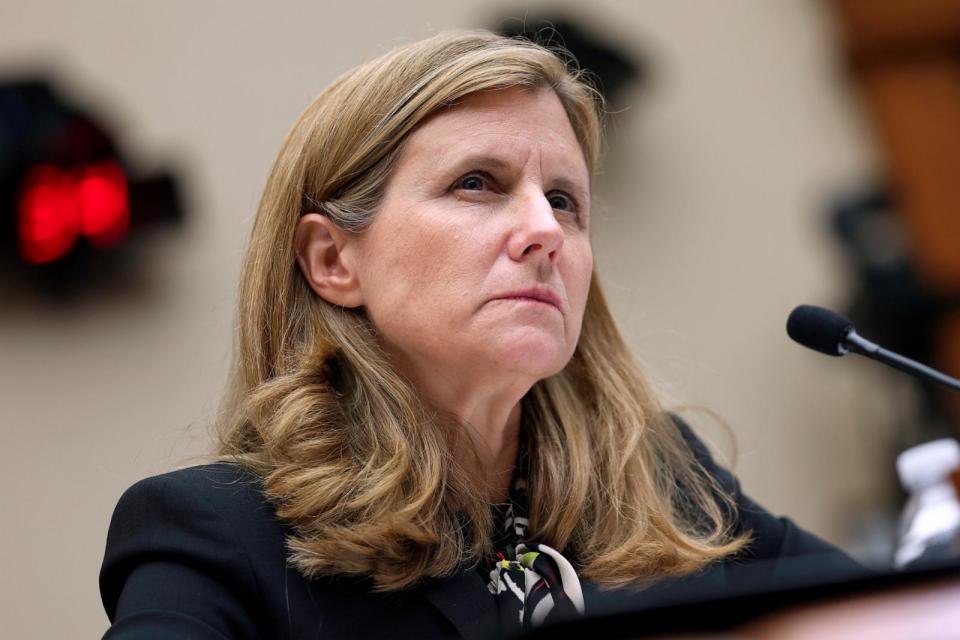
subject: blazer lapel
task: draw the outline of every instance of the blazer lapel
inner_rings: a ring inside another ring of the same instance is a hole
[[[452,623],[462,637],[468,640],[479,640],[491,637],[496,633],[498,620],[495,602],[479,572],[471,567],[449,578],[430,580],[416,589]]]

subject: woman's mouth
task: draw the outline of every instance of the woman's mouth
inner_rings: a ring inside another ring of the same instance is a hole
[[[562,301],[559,295],[547,288],[533,288],[521,290],[513,291],[496,296],[494,299],[503,300],[515,300],[552,306],[558,310],[562,310]]]

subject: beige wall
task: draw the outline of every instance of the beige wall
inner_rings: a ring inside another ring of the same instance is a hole
[[[4,635],[20,638],[93,637],[107,626],[95,584],[109,516],[121,490],[140,477],[165,470],[206,449],[206,432],[227,366],[234,284],[243,243],[268,166],[287,127],[314,94],[339,72],[393,45],[447,27],[484,26],[492,13],[489,2],[355,3],[288,2],[281,10],[259,3],[169,1],[161,3],[19,0],[0,6],[0,72],[46,68],[75,96],[110,115],[137,160],[146,165],[174,159],[188,178],[192,218],[185,232],[156,238],[148,245],[143,273],[123,274],[123,294],[94,291],[68,309],[50,309],[24,295],[0,301],[0,363],[3,511],[0,590]],[[740,455],[738,470],[747,489],[767,505],[842,544],[861,503],[869,503],[880,451],[876,437],[860,445],[868,420],[864,392],[885,382],[864,368],[817,359],[786,342],[784,317],[795,302],[842,300],[837,255],[818,227],[823,198],[833,189],[854,184],[874,167],[871,151],[835,67],[828,24],[817,3],[800,0],[651,0],[636,2],[606,0],[589,12],[595,26],[653,56],[657,81],[618,122],[599,193],[608,214],[595,230],[599,262],[617,313],[634,346],[671,398],[709,406],[724,416],[736,433]]]

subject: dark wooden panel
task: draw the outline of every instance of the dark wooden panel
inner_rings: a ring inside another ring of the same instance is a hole
[[[949,295],[960,291],[960,58],[938,56],[865,67],[859,75],[860,83],[877,126],[876,130],[885,150],[891,179],[897,189],[901,212],[907,221],[915,263],[926,285],[937,292]]]

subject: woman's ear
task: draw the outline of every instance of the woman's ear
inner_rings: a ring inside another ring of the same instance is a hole
[[[352,257],[354,248],[353,235],[339,228],[326,216],[316,213],[308,213],[301,217],[297,225],[294,238],[294,247],[299,266],[310,287],[323,299],[335,305],[352,308],[363,306],[363,298]]]

